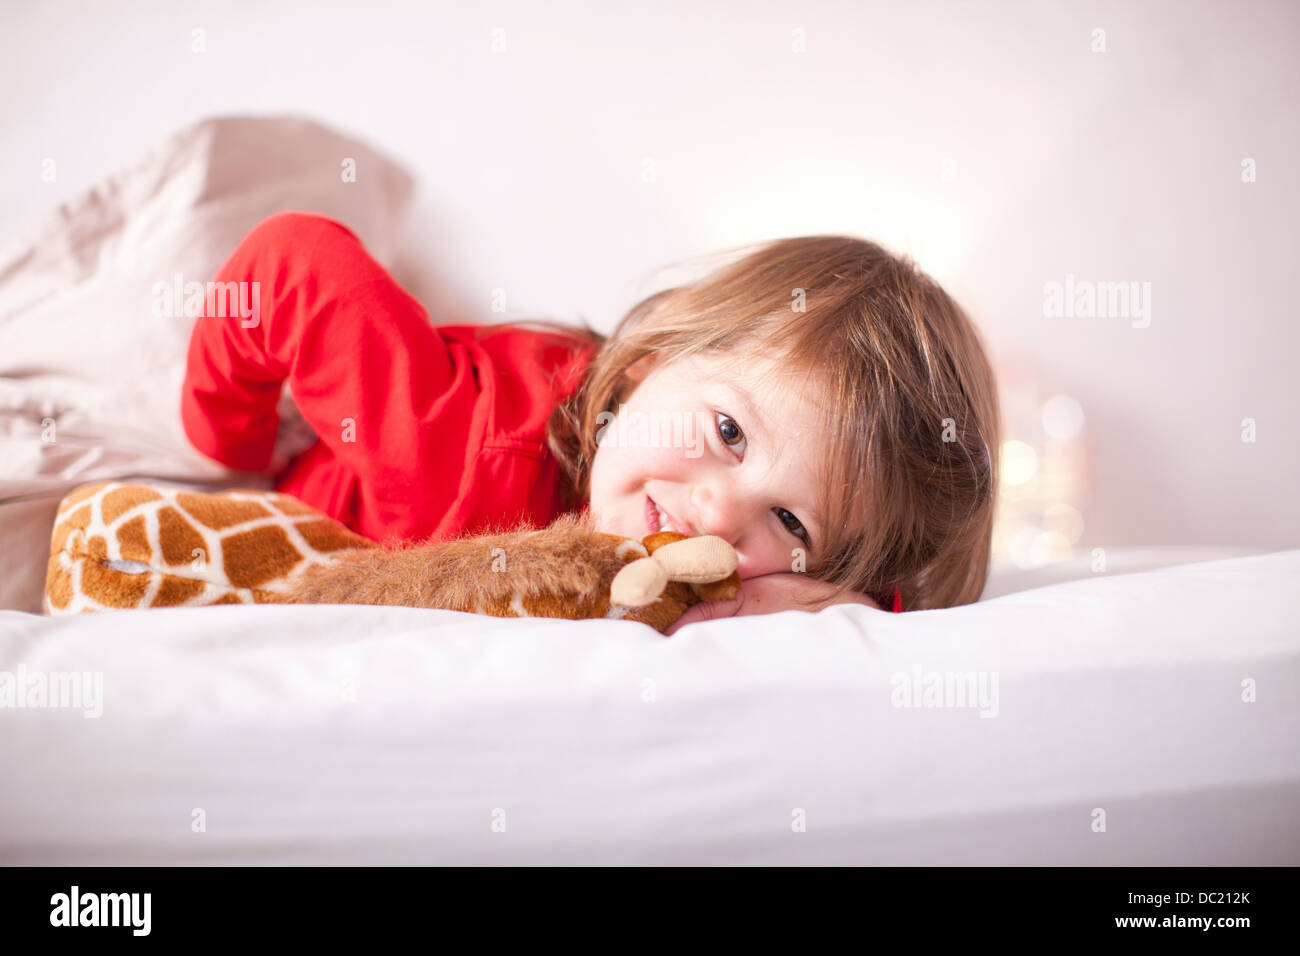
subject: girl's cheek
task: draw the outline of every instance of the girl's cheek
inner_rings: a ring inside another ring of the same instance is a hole
[[[683,481],[688,479],[701,460],[687,456],[687,449],[670,447],[658,447],[650,445],[625,449],[630,470],[641,476],[670,481]]]

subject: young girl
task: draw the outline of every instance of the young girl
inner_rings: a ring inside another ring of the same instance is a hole
[[[737,549],[743,593],[738,601],[696,605],[676,627],[706,618],[855,602],[898,611],[948,607],[978,600],[988,571],[999,429],[995,380],[972,322],[933,280],[871,242],[834,235],[768,242],[695,282],[659,292],[636,305],[607,340],[593,331],[549,324],[433,325],[424,309],[372,258],[349,228],[320,215],[287,211],[265,219],[246,236],[213,280],[226,289],[252,290],[259,307],[250,321],[210,298],[192,333],[181,405],[186,432],[198,451],[237,470],[264,470],[272,458],[282,383],[320,440],[277,474],[274,485],[384,545],[437,540],[517,526],[544,527],[563,513],[589,510],[599,530],[639,539],[661,528],[723,537]]]

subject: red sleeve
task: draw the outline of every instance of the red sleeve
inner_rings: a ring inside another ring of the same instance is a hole
[[[276,406],[286,379],[298,408],[328,449],[360,482],[361,507],[380,525],[401,529],[412,520],[408,503],[419,495],[446,502],[455,498],[471,428],[483,425],[474,421],[475,390],[472,363],[458,354],[430,322],[426,311],[368,254],[355,234],[336,221],[313,213],[285,212],[268,217],[248,233],[208,286],[220,292],[239,291],[250,308],[232,309],[225,294],[209,295],[191,333],[181,411],[186,434],[199,451],[235,469],[260,471],[270,463],[278,425]]]

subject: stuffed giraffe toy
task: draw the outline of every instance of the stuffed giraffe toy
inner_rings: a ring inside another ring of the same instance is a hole
[[[499,529],[462,539],[382,548],[294,498],[276,492],[248,489],[204,493],[120,482],[98,482],[74,488],[59,505],[51,539],[44,608],[50,616],[116,609],[279,603],[356,603],[450,609],[503,617],[616,618],[643,622],[662,632],[698,601],[734,598],[740,588],[736,551],[722,538],[659,532],[637,540],[596,531],[588,513],[562,516],[545,529]]]

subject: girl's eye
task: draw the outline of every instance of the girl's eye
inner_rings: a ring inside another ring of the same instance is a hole
[[[723,442],[730,447],[735,448],[738,444],[746,442],[743,433],[734,419],[719,411],[716,415],[718,433]],[[741,454],[743,455],[743,446]]]
[[[787,510],[782,508],[775,508],[779,518],[787,528],[799,538],[807,545],[810,545],[810,537],[807,531],[793,514]]]
[[[734,448],[738,445],[743,445],[746,441],[742,431],[734,419],[722,412],[716,413],[718,435],[727,446]],[[783,508],[775,508],[779,518],[788,530],[807,545],[811,547],[810,535],[795,515]]]

